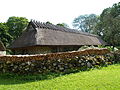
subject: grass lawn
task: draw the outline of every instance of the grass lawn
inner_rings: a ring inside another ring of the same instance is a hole
[[[107,67],[104,67],[100,69],[95,69],[93,70],[80,72],[68,74],[66,75],[60,75],[62,76],[55,74],[57,75],[43,75],[45,76],[39,75],[21,76],[5,74],[1,74],[0,77],[0,90],[120,90],[120,64],[115,64],[117,65],[111,65]]]

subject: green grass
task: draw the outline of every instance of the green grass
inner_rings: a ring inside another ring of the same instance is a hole
[[[111,65],[107,67],[104,67],[100,69],[95,69],[93,70],[80,72],[68,74],[66,75],[55,74],[41,75],[20,76],[7,74],[1,74],[0,77],[0,90],[120,90],[120,64],[115,64],[117,65]]]

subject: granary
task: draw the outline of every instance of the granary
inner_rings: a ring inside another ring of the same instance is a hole
[[[6,55],[6,49],[2,42],[0,40],[0,55]]]
[[[82,46],[83,45],[105,45],[106,43],[98,36],[91,34],[81,32],[77,30],[73,29],[66,28],[61,26],[55,25],[48,23],[43,23],[35,21],[30,21],[27,27],[27,28],[18,39],[15,40],[10,47],[15,53],[16,54],[36,54],[49,53],[60,52],[76,50]]]

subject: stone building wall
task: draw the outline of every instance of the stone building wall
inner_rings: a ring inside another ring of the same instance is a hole
[[[75,51],[79,49],[79,47],[77,46],[36,46],[35,47],[31,47],[16,49],[15,51],[16,56],[17,55],[21,54],[19,55],[33,54],[42,54],[51,53],[62,52],[71,51]]]
[[[28,47],[30,48],[26,48],[18,49],[14,50],[16,55],[22,54],[20,55],[33,54],[40,54],[51,53],[51,48],[47,47]]]

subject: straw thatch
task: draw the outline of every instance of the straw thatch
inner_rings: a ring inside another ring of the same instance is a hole
[[[34,21],[30,21],[30,22],[27,28],[19,38],[13,42],[10,48],[13,49],[17,48],[21,48],[31,46],[46,46],[44,45],[51,46],[58,46],[56,45],[62,46],[67,45],[67,46],[71,45],[74,46],[78,45],[76,46],[87,45],[106,45],[106,43],[98,36],[91,34],[81,32],[77,30],[67,28],[60,26],[55,25],[47,23],[42,23]]]
[[[6,49],[3,43],[0,41],[0,51],[5,51]]]

